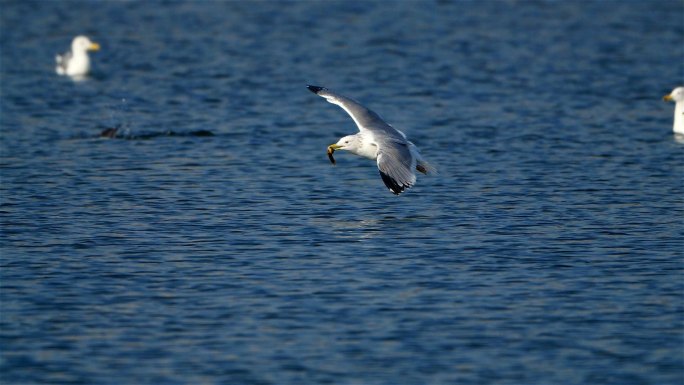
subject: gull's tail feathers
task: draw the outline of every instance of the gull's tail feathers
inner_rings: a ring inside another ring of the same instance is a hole
[[[422,173],[427,175],[428,174],[437,175],[438,173],[437,168],[431,164],[423,160],[419,160],[416,166],[416,170]]]

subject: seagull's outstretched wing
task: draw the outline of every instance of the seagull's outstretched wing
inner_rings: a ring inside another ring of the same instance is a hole
[[[337,105],[344,109],[349,114],[356,124],[360,131],[368,130],[369,131],[381,131],[386,135],[392,137],[398,137],[405,138],[405,135],[388,124],[376,113],[352,99],[329,90],[323,87],[308,85],[307,88],[312,92],[324,98],[329,102]]]
[[[392,193],[398,195],[406,189],[412,187],[416,180],[416,176],[414,171],[416,168],[416,160],[405,141],[400,141],[389,138],[379,143],[377,161],[378,168],[382,179],[385,184]]]

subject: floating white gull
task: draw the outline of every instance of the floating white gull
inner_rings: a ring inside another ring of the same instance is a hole
[[[434,170],[421,156],[416,146],[406,139],[405,134],[386,123],[374,112],[353,100],[322,87],[309,85],[307,88],[328,101],[341,107],[350,115],[359,129],[359,133],[343,137],[336,143],[328,146],[328,154],[331,161],[335,165],[335,161],[332,155],[335,150],[346,150],[363,157],[376,160],[382,180],[389,190],[396,195],[413,186],[416,180],[415,169],[424,174]]]
[[[90,60],[87,51],[96,51],[100,49],[99,44],[93,42],[87,37],[82,35],[74,38],[71,45],[71,50],[62,55],[56,55],[56,71],[58,75],[64,75],[76,77],[87,75],[90,69]]]
[[[675,103],[674,121],[673,126],[673,131],[675,134],[684,135],[684,87],[677,87],[669,94],[664,96],[662,100],[669,101],[674,101]]]

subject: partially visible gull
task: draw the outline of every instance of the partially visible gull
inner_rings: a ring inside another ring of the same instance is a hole
[[[664,96],[663,100],[668,101],[672,101],[676,102],[675,107],[673,129],[673,133],[680,135],[684,135],[684,87],[677,87],[669,94]]]
[[[307,87],[310,91],[343,108],[351,117],[359,128],[359,133],[343,137],[336,143],[328,146],[328,155],[331,162],[335,165],[335,161],[332,155],[335,150],[346,150],[357,155],[371,159],[376,160],[382,180],[389,190],[396,195],[413,186],[416,180],[415,170],[425,174],[434,170],[421,156],[416,146],[406,139],[405,134],[386,123],[374,112],[353,100],[322,87],[309,85]]]
[[[71,50],[61,55],[56,55],[56,71],[58,75],[76,76],[86,76],[90,69],[90,60],[87,51],[96,51],[100,49],[99,44],[93,42],[86,36],[81,35],[74,38],[71,45]]]

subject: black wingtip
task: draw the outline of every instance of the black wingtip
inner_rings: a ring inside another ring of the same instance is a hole
[[[318,94],[320,91],[326,89],[323,87],[315,86],[311,85],[307,85],[307,88],[312,92],[316,94]]]
[[[386,186],[393,194],[398,195],[402,193],[406,188],[410,188],[412,186],[408,186],[401,184],[398,183],[388,175],[380,171],[380,174],[383,181]]]

